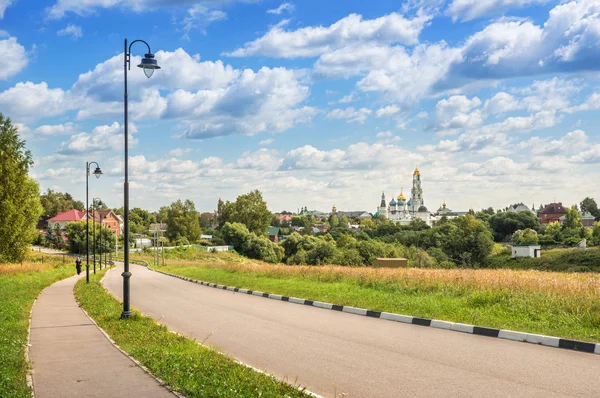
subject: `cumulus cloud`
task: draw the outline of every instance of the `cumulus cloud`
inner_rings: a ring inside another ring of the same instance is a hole
[[[348,107],[344,109],[335,109],[331,111],[326,116],[331,119],[340,119],[345,120],[349,123],[353,122],[364,123],[368,116],[372,114],[372,112],[370,109],[366,108],[355,109],[354,107]]]
[[[0,19],[3,19],[5,11],[12,3],[12,0],[0,0]]]
[[[498,14],[510,8],[517,7],[522,7],[534,4],[542,4],[547,3],[551,0],[452,0],[447,9],[446,10],[446,14],[452,17],[454,21],[459,20],[466,21],[493,14]]]
[[[27,66],[28,62],[27,54],[24,47],[18,43],[16,37],[10,37],[0,41],[0,54],[3,54],[0,58],[0,80],[5,80],[17,74]]]
[[[391,117],[399,113],[401,109],[396,105],[388,105],[377,110],[376,113],[376,117],[378,118],[387,117]]]
[[[46,9],[47,14],[50,19],[58,19],[62,18],[69,13],[73,13],[81,16],[85,16],[93,13],[97,10],[118,7],[126,8],[138,12],[153,10],[159,8],[171,8],[190,6],[188,5],[196,6],[217,7],[236,2],[252,3],[255,0],[56,0],[56,3]]]
[[[351,14],[329,26],[306,27],[286,32],[281,25],[274,26],[263,36],[251,42],[247,43],[241,48],[226,54],[230,56],[239,57],[258,55],[287,58],[310,57],[318,56],[356,43],[377,43],[386,44],[391,43],[414,44],[418,41],[419,34],[431,17],[421,13],[410,20],[397,13],[393,13],[379,18],[364,20],[361,15]]]
[[[486,114],[498,115],[513,111],[519,108],[519,102],[512,95],[505,92],[499,92],[486,101],[483,109]]]
[[[295,10],[295,6],[293,4],[289,3],[282,3],[278,8],[272,9],[267,10],[267,13],[272,14],[279,15],[283,13],[283,12],[287,12],[291,13]]]
[[[79,133],[72,136],[69,140],[62,143],[59,148],[58,153],[67,155],[88,152],[96,152],[121,151],[123,147],[123,128],[117,121],[110,125],[103,125],[95,127],[91,133]],[[137,128],[134,124],[130,123],[129,128],[130,135],[129,140],[129,146],[136,146],[137,140],[131,134],[137,132]]]
[[[34,134],[38,134],[44,136],[50,136],[67,135],[72,134],[76,131],[77,126],[70,122],[64,124],[52,125],[42,125],[38,127],[34,130]]]
[[[61,88],[52,89],[44,82],[37,84],[30,82],[20,83],[5,91],[0,93],[0,107],[15,120],[21,121],[35,120],[43,116],[54,116],[59,115],[77,105],[72,102],[67,100],[65,92]]]
[[[186,16],[181,23],[185,39],[189,39],[189,33],[194,29],[200,29],[204,35],[206,33],[205,28],[212,23],[218,21],[222,21],[227,19],[227,15],[224,11],[220,10],[211,9],[205,6],[197,4],[188,9]]]
[[[477,96],[470,99],[463,95],[457,95],[441,100],[435,106],[437,123],[441,127],[446,129],[465,128],[473,128],[483,124],[483,118],[479,110],[473,110],[481,105],[481,101]]]
[[[58,31],[57,30],[57,35],[60,36],[70,36],[75,39],[77,39],[83,37],[83,32],[81,27],[76,25],[70,24],[69,23],[66,27]]]

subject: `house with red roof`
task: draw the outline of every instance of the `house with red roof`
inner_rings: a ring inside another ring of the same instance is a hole
[[[72,209],[66,212],[60,213],[53,217],[48,220],[48,228],[52,230],[57,229],[57,225],[60,230],[66,230],[67,225],[72,222],[83,221],[85,220],[86,213],[85,211],[81,211],[74,209]]]

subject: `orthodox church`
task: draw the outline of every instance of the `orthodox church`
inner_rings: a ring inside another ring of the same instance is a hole
[[[407,201],[402,189],[396,200],[394,198],[386,205],[385,193],[382,193],[381,202],[377,209],[376,215],[382,215],[394,222],[398,222],[403,225],[407,225],[414,219],[420,219],[424,221],[429,225],[431,224],[431,214],[424,204],[423,191],[421,185],[421,177],[419,169],[417,167],[413,173],[412,187],[410,199]]]

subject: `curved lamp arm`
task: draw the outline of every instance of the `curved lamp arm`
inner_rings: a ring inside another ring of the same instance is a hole
[[[137,42],[141,42],[145,44],[146,45],[148,49],[148,53],[151,53],[151,50],[149,44],[143,40],[138,39],[133,41],[129,44],[129,46],[128,51],[126,55],[126,61],[128,65],[128,69],[130,70],[131,62],[130,64],[131,51],[132,45]]]
[[[87,165],[87,173],[89,176],[90,172],[90,167],[93,163],[96,167],[96,168],[100,168],[99,164],[98,163],[93,161],[94,162],[88,162]]]

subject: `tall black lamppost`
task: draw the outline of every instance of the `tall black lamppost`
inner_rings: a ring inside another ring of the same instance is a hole
[[[97,203],[101,200],[98,198],[93,198],[92,210],[93,212],[93,236],[94,244],[93,242],[94,252],[94,274],[96,274],[96,256],[97,250],[96,239],[96,228],[95,226],[96,222],[95,222],[97,210]],[[100,232],[100,245],[101,243],[101,230]],[[100,220],[100,229],[101,227],[101,218]],[[100,262],[100,269],[102,269],[101,264]]]
[[[128,100],[127,73],[131,65],[131,48],[134,43],[139,42],[143,43],[148,47],[148,52],[137,66],[143,69],[146,76],[150,78],[156,69],[160,69],[152,53],[149,44],[142,40],[135,40],[128,45],[128,41],[126,38],[124,41],[124,153],[124,249],[124,272],[122,273],[123,279],[123,311],[121,315],[122,319],[131,317],[132,315],[130,308],[130,280],[131,274],[129,271],[129,226],[128,222],[129,204],[128,164]]]
[[[96,162],[86,162],[86,282],[89,283],[89,231],[89,185],[90,165],[95,164],[96,168],[93,173],[98,179],[102,174],[102,172],[99,166]]]

